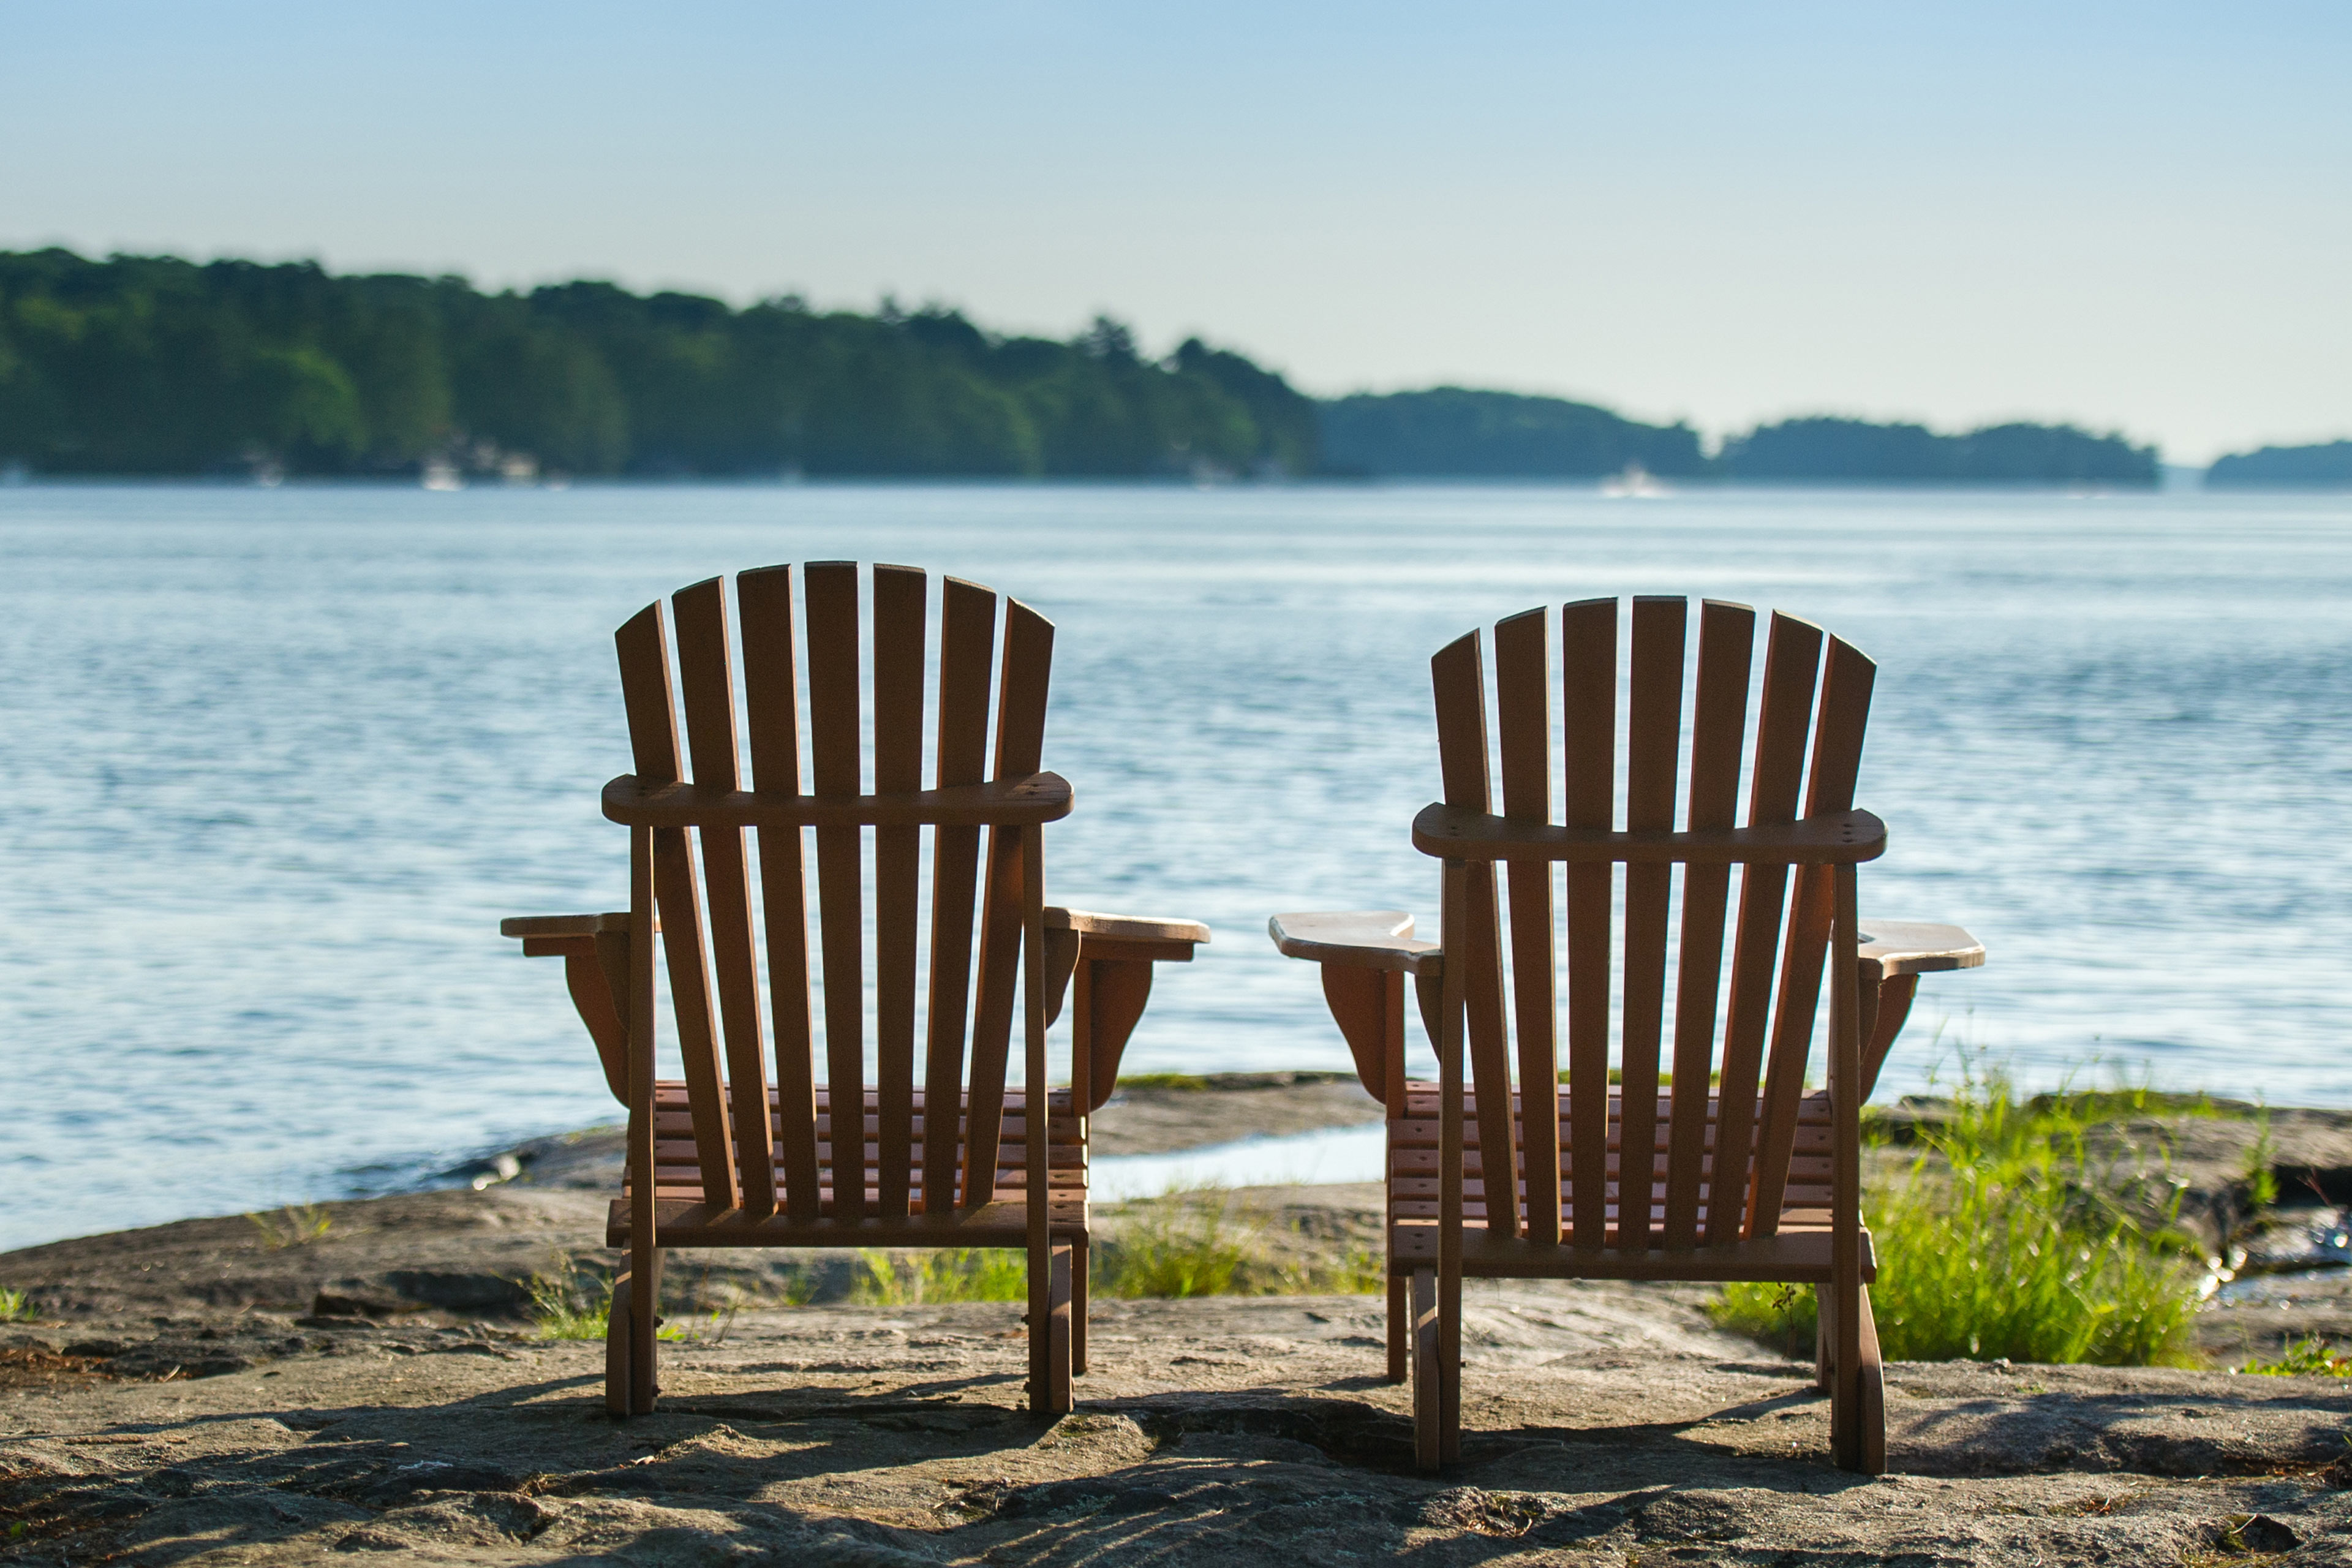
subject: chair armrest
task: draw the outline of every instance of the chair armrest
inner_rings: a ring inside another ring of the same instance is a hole
[[[521,939],[547,937],[591,936],[603,931],[626,931],[630,915],[625,911],[595,914],[512,917],[500,921],[499,931],[502,936]]]
[[[1170,918],[1112,914],[1049,906],[1043,912],[1047,931],[1068,931],[1105,940],[1181,943],[1196,945],[1211,942],[1211,929],[1202,922]]]
[[[628,1050],[630,915],[625,911],[588,914],[509,918],[500,922],[501,935],[522,940],[524,955],[564,957],[567,988],[597,1050],[611,1091],[623,1105],[628,1105]]]
[[[1286,956],[1343,967],[1436,976],[1442,964],[1442,943],[1413,939],[1414,918],[1402,910],[1281,913],[1269,918],[1268,933],[1279,951]]]
[[[1982,966],[1987,953],[1981,942],[1958,926],[1929,922],[1878,921],[1864,916],[1860,921],[1862,943],[1858,952],[1867,973],[1874,964],[1879,978]]]
[[[1085,1111],[1097,1110],[1110,1098],[1127,1043],[1146,1005],[1158,963],[1190,963],[1197,946],[1212,940],[1204,923],[1179,919],[1114,914],[1050,906],[1043,910],[1045,939],[1046,1023],[1058,1021],[1079,964],[1087,967],[1080,1031],[1074,1038],[1074,1087],[1084,1087]]]

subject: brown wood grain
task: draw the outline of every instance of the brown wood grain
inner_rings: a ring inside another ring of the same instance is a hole
[[[1629,693],[1627,830],[1634,833],[1672,831],[1675,805],[1687,606],[1681,597],[1643,596],[1633,600]],[[1621,1069],[1627,1115],[1624,1138],[1646,1147],[1654,1139],[1662,1035],[1672,868],[1666,865],[1629,865],[1626,877]],[[1632,1176],[1631,1216],[1622,1246],[1647,1248],[1651,1173],[1644,1168]]]
[[[704,954],[701,902],[685,829],[652,829],[655,906],[661,917],[661,934],[686,1076],[701,1095],[696,1108],[695,1128],[706,1191],[740,1201],[708,972]],[[616,636],[633,751],[639,775],[676,780],[682,771],[667,639],[657,604],[626,622]]]
[[[1566,872],[1570,1120],[1576,1151],[1570,1154],[1572,1239],[1580,1246],[1597,1247],[1602,1243],[1605,1221],[1605,1174],[1601,1162],[1607,1124],[1613,867],[1605,863],[1570,866]],[[1618,616],[1616,599],[1575,602],[1563,607],[1560,653],[1563,709],[1563,822],[1569,827],[1607,832],[1614,821]]]
[[[1006,1076],[1023,931],[1022,842],[1025,829],[999,826],[990,830],[980,930],[978,994],[973,1020],[970,1085],[974,1132],[967,1150],[963,1187],[966,1202],[988,1190],[988,1175],[996,1159],[994,1107],[1001,1102]],[[1052,624],[1017,601],[1005,601],[993,773],[1024,776],[1039,767],[1052,647]]]
[[[1754,1119],[1770,1019],[1774,972],[1790,876],[1786,864],[1756,863],[1742,868],[1719,1082],[1726,1131],[1717,1157],[1718,1173],[1747,1173],[1753,1148]],[[1776,612],[1769,622],[1748,817],[1751,828],[1795,822],[1822,638],[1818,627]],[[1752,1178],[1749,1205],[1740,1213],[1726,1201],[1711,1205],[1706,1242],[1719,1247],[1748,1234],[1771,1234],[1778,1215],[1766,1215],[1761,1230],[1756,1229]]]
[[[1548,613],[1540,607],[1497,622],[1495,628],[1498,759],[1505,815],[1512,819],[1548,824],[1551,808],[1550,773],[1551,741]],[[1524,1094],[1556,1098],[1559,1075],[1556,1028],[1554,875],[1549,861],[1514,860],[1507,863],[1513,1014],[1517,1037],[1518,1080]],[[1527,1185],[1526,1225],[1530,1238],[1557,1242],[1561,1233],[1557,1115],[1528,1119],[1522,1131],[1520,1158]]]
[[[814,1045],[807,937],[806,889],[803,831],[796,825],[761,828],[757,843],[761,887],[761,921],[766,947],[779,1105],[776,1135],[787,1210],[796,1220],[812,1221],[819,1215],[820,1173],[816,1152]],[[755,788],[772,795],[801,793],[798,689],[791,567],[780,566],[744,572],[736,579],[744,670],[746,724]]]
[[[860,661],[856,568],[851,562],[818,562],[803,566],[811,761],[814,794],[840,797],[860,794]],[[826,1073],[831,1084],[862,1083],[865,1079],[862,833],[853,826],[816,829],[818,905]],[[836,1219],[856,1220],[866,1211],[863,1185],[835,1182],[832,1210]],[[831,1142],[843,1142],[838,1130],[827,1132]]]
[[[1466,867],[1461,917],[1445,926],[1449,976],[1461,978],[1471,1073],[1495,1106],[1507,1091],[1509,1073],[1496,879],[1491,862]],[[1441,650],[1432,663],[1442,771],[1448,805],[1483,813],[1492,806],[1481,637],[1475,631]],[[1497,1109],[1482,1126],[1482,1146],[1508,1152],[1515,1146],[1507,1114]],[[1496,1223],[1512,1223],[1517,1215],[1506,1207]]]
[[[931,948],[927,1011],[926,1087],[932,1091],[953,1091],[963,1083],[966,1033],[971,1006],[981,832],[977,826],[942,826],[934,832]],[[939,714],[935,755],[936,784],[941,788],[978,784],[987,773],[987,742],[997,617],[997,595],[971,583],[950,576],[942,585]],[[925,1203],[933,1211],[956,1205],[958,1149],[947,1130],[928,1131],[923,1158]]]
[[[1682,919],[1677,952],[1670,1159],[1666,1188],[1664,1243],[1672,1248],[1696,1244],[1724,935],[1727,911],[1729,868],[1690,864],[1684,871]],[[1735,822],[1754,632],[1754,613],[1745,606],[1709,600],[1702,605],[1692,727],[1692,762],[1685,822],[1693,831],[1729,828]]]
[[[1836,889],[1846,884],[1839,868],[1815,866],[1800,873],[1782,953],[1759,1124],[1754,1207],[1759,1226],[1777,1216],[1780,1189],[1786,1179],[1786,1152],[1793,1130],[1795,1100],[1801,1096],[1832,931]],[[1832,637],[1824,664],[1804,802],[1808,816],[1851,808],[1875,667],[1850,645]],[[1851,963],[1852,950],[1837,955],[1841,963]]]
[[[745,834],[741,828],[717,827],[699,830],[714,971],[724,1036],[730,1118],[744,1207],[754,1214],[772,1214],[777,1206],[772,1136],[768,1119],[764,1035],[759,1001]],[[696,783],[732,790],[740,784],[740,760],[723,580],[713,578],[680,590],[671,599],[689,753]]]
[[[894,1218],[907,1215],[912,1174],[912,1106],[918,978],[921,829],[914,826],[878,827],[874,834],[877,1060],[881,1150],[877,1179],[878,1214]],[[872,658],[875,790],[878,793],[915,792],[921,788],[928,585],[925,573],[905,566],[876,565],[873,574]]]

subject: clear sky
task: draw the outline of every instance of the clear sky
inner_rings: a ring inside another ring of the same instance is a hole
[[[457,271],[495,286],[588,275],[748,299],[795,289],[825,305],[947,301],[991,326],[1069,334],[1098,310],[1128,319],[1154,349],[1195,331],[1272,363],[1317,394],[1455,383],[1567,394],[1722,433],[1761,418],[1826,410],[1954,426],[2015,415],[2119,428],[2191,463],[2254,444],[2352,437],[2352,10],[2340,0],[2232,4],[1658,4],[1653,5],[906,4],[170,3],[0,1],[0,246],[317,258],[334,268]]]

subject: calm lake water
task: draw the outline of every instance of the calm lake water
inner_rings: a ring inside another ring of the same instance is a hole
[[[1056,901],[1206,919],[1218,936],[1193,966],[1165,971],[1128,1061],[1139,1070],[1346,1067],[1311,969],[1274,954],[1263,921],[1276,909],[1401,907],[1435,925],[1436,868],[1409,847],[1408,820],[1437,791],[1426,658],[1468,626],[1538,603],[1629,592],[1704,593],[1806,615],[1860,645],[1882,664],[1861,799],[1890,822],[1892,850],[1863,874],[1864,913],[1962,921],[1991,948],[1987,970],[1931,979],[1881,1094],[1905,1092],[1958,1042],[2009,1058],[2034,1083],[2087,1061],[2275,1103],[2351,1104],[2352,499],[1714,491],[1635,502],[1566,489],[808,488],[542,490],[36,487],[0,490],[0,642],[6,651],[0,852],[13,893],[0,964],[0,1245],[393,1186],[505,1140],[611,1120],[614,1113],[551,961],[524,962],[495,931],[503,914],[615,908],[625,901],[625,833],[599,816],[596,790],[627,758],[609,633],[654,595],[722,570],[817,557],[904,561],[974,578],[1025,598],[1059,625],[1047,762],[1077,785],[1079,810],[1047,840]]]

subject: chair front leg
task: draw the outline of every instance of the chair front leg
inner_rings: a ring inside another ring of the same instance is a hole
[[[1834,1463],[1846,1469],[1863,1469],[1868,1444],[1863,1430],[1860,1170],[1859,1099],[1863,1079],[1854,868],[1850,864],[1833,868],[1834,899],[1831,940],[1830,1087],[1832,1136],[1832,1275],[1824,1321],[1831,1347],[1832,1447]]]

